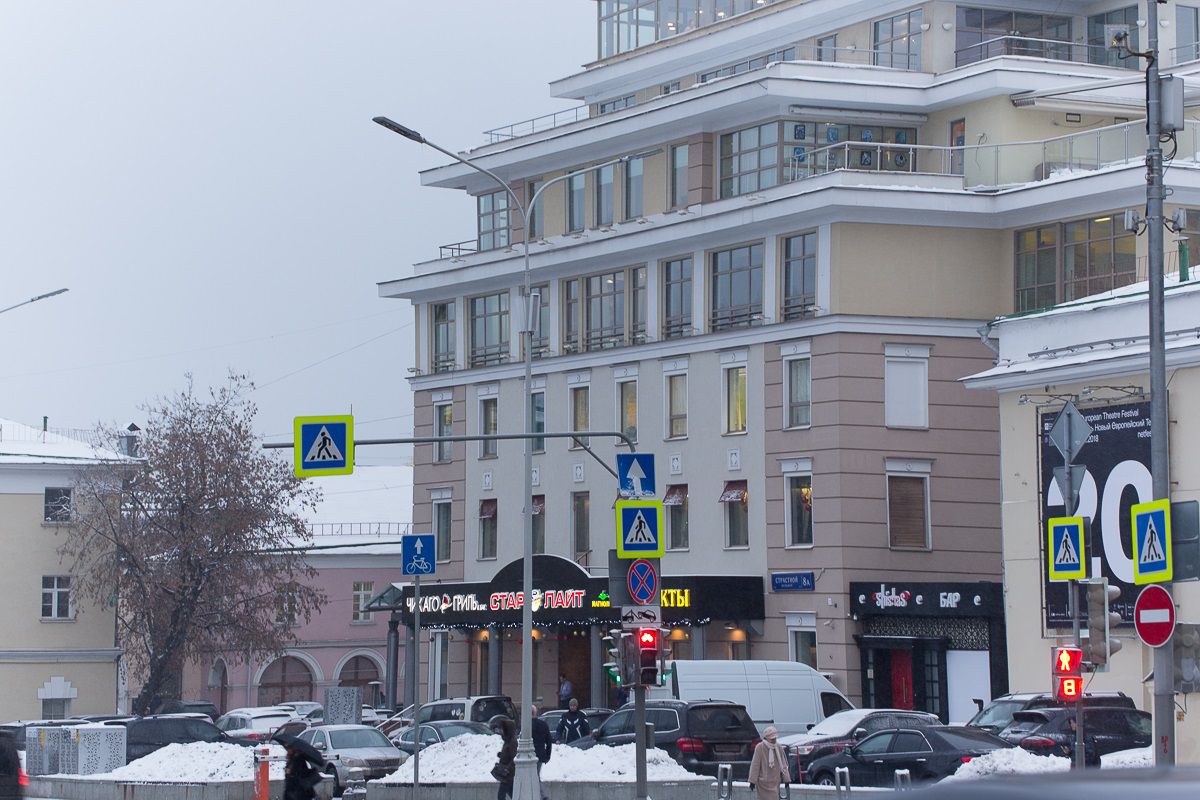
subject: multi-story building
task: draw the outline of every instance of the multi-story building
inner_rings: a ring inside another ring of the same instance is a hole
[[[7,420],[0,420],[0,563],[4,563],[5,612],[0,619],[0,719],[64,718],[73,714],[111,713],[117,705],[119,656],[113,607],[93,606],[74,597],[70,564],[64,564],[57,551],[71,531],[73,490],[80,471],[118,454],[99,450],[81,440]]]
[[[803,0],[639,0],[598,3],[598,58],[578,73],[552,82],[553,94],[582,101],[578,110],[498,128],[468,154],[526,198],[552,178],[525,228],[521,214],[493,180],[457,162],[423,172],[424,185],[465,191],[477,199],[477,235],[379,288],[383,296],[412,300],[417,320],[414,387],[417,435],[518,432],[524,428],[520,325],[525,248],[540,301],[532,386],[535,430],[622,430],[656,456],[668,527],[664,586],[679,576],[680,605],[665,610],[681,657],[794,659],[811,663],[864,705],[921,707],[958,720],[1008,684],[1001,594],[999,417],[994,396],[964,390],[957,379],[990,367],[994,354],[977,330],[984,321],[1132,282],[1144,262],[1142,244],[1113,220],[1142,197],[1143,104],[1133,59],[1106,48],[1106,26],[1127,24],[1135,49],[1144,39],[1139,6],[1107,2],[982,3]],[[560,671],[587,702],[606,700],[597,636],[610,615],[600,594],[613,537],[613,477],[568,439],[536,441],[534,497],[524,498],[520,442],[417,447],[414,523],[438,532],[440,596],[421,622],[436,627],[433,667],[455,691],[518,690],[519,639],[510,647],[523,505],[532,504],[544,588],[579,587],[579,606],[538,611],[536,694],[553,700]],[[1163,4],[1164,66],[1185,73],[1197,63],[1197,9]],[[1182,198],[1194,185],[1195,127],[1180,133],[1172,177]],[[590,450],[610,465],[618,447],[595,437]]]

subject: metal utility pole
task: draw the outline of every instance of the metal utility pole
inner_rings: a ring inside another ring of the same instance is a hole
[[[420,692],[420,652],[421,636],[420,617],[421,595],[421,575],[417,573],[414,577],[414,612],[415,648],[416,654],[415,665],[413,707],[414,742],[413,765],[413,785],[412,794],[413,800],[419,800],[420,794],[419,764],[421,744],[420,729],[420,713],[421,709]]]
[[[635,706],[634,714],[635,736],[635,800],[648,800],[646,752],[647,748],[646,701],[646,685],[641,681],[639,668],[639,680],[633,687]]]

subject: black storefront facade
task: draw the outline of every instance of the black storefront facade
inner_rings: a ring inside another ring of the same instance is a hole
[[[964,722],[974,711],[976,698],[983,700],[1008,692],[1007,660],[1001,584],[993,582],[962,583],[942,582],[850,582],[851,612],[861,625],[862,633],[855,636],[860,652],[864,707],[920,709],[935,713],[945,722]]]
[[[466,661],[465,677],[460,669],[458,681],[440,679],[442,686],[434,686],[431,696],[448,694],[509,694],[517,700],[521,640],[523,562],[519,558],[499,569],[489,582],[440,582],[423,579],[421,588],[421,629],[430,635],[431,673],[421,678],[439,683],[438,671],[448,663]],[[565,672],[575,685],[575,693],[584,705],[611,705],[617,692],[602,667],[604,659],[600,638],[610,628],[619,626],[621,609],[611,596],[608,576],[594,576],[570,560],[554,555],[536,555],[533,560],[533,604],[535,685],[540,685],[546,695],[547,683]],[[765,615],[764,584],[761,576],[662,576],[660,597],[664,626],[672,629],[671,642],[680,658],[704,652],[708,631],[714,622],[761,627]],[[406,705],[416,695],[412,677],[415,673],[414,591],[411,583],[395,583],[370,603],[371,610],[392,612],[391,630],[404,627],[406,662],[402,689]],[[392,649],[398,646],[398,635],[391,635]],[[391,663],[396,663],[394,651],[389,653]]]

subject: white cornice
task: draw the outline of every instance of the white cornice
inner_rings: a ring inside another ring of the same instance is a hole
[[[1148,372],[1148,351],[1143,347],[1123,354],[1099,358],[1083,362],[1061,364],[1052,362],[1044,365],[1030,364],[1028,368],[999,374],[992,372],[962,378],[963,383],[970,389],[990,389],[1002,392],[1024,390],[1052,385],[1084,382],[1144,374]],[[1200,366],[1200,342],[1174,347],[1168,346],[1166,353],[1166,367],[1170,370]]]
[[[45,648],[33,650],[25,649],[0,650],[0,663],[60,663],[83,662],[93,663],[114,662],[118,660],[122,652],[119,648],[80,649],[74,650]]]

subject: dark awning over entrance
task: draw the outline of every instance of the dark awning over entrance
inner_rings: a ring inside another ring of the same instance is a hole
[[[454,583],[422,582],[421,619],[422,627],[483,627],[491,625],[516,625],[521,621],[523,564],[519,558],[500,569],[487,583]],[[595,577],[571,561],[554,555],[533,556],[533,607],[535,624],[617,624],[620,610],[608,599],[608,577]],[[662,576],[661,604],[666,624],[703,624],[713,620],[762,620],[765,615],[763,578],[759,576],[671,576]],[[412,624],[413,586],[408,583],[394,583],[367,606],[371,611],[400,611],[403,624]]]

